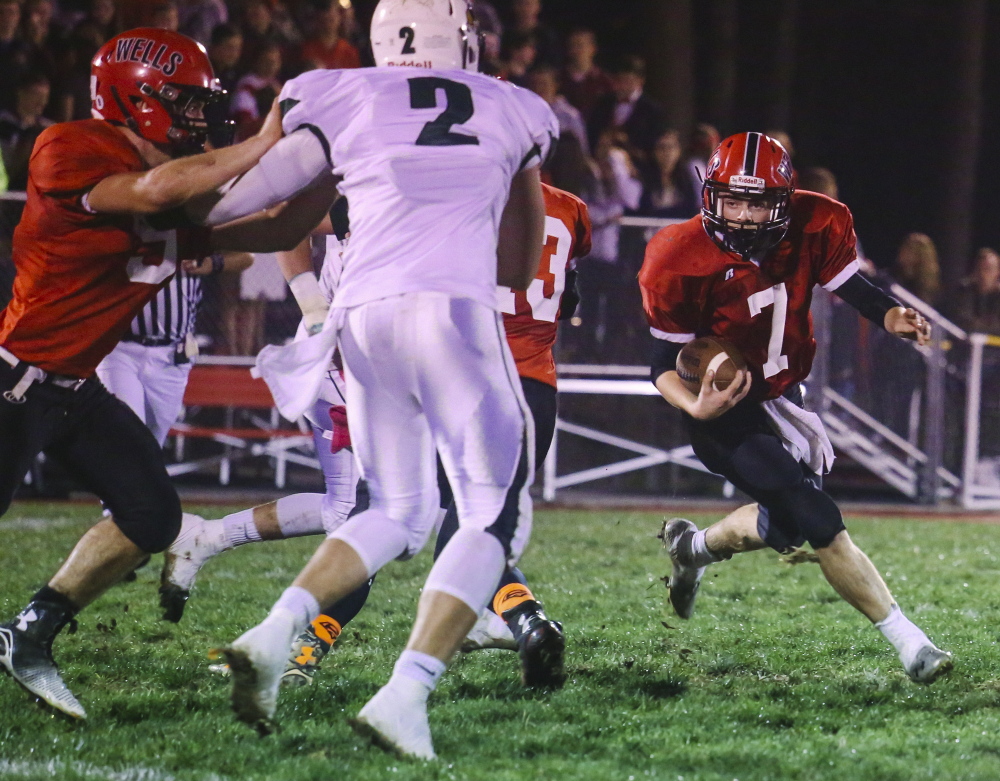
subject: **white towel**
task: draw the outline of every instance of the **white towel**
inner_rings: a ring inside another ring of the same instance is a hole
[[[252,376],[265,379],[279,411],[286,419],[294,421],[302,417],[312,406],[319,395],[321,384],[328,371],[346,314],[345,309],[331,309],[321,331],[316,334],[283,346],[268,345],[258,354],[255,365],[251,370]]]
[[[804,462],[818,475],[829,472],[835,458],[833,448],[820,418],[817,414],[805,410],[786,398],[780,398],[763,402],[762,407],[768,416],[771,426],[782,440],[786,450],[798,460]]]

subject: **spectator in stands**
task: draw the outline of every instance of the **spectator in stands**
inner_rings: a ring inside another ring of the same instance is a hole
[[[22,5],[21,34],[28,47],[28,70],[45,74],[52,82],[58,74],[57,59],[57,35],[52,26],[54,10],[51,0],[28,0]]]
[[[621,59],[612,70],[611,76],[613,91],[598,102],[593,111],[589,125],[589,132],[592,145],[596,148],[597,139],[608,129],[620,129],[627,140],[627,149],[634,162],[640,169],[648,170],[654,145],[666,129],[665,111],[659,103],[644,94],[645,76],[645,61],[638,56],[630,55]]]
[[[275,44],[283,46],[289,42],[274,22],[271,7],[266,0],[244,0],[240,26],[243,36],[243,60],[239,69],[244,72],[250,69],[259,52],[263,47]]]
[[[282,48],[276,43],[262,45],[252,63],[250,72],[239,79],[231,104],[231,113],[236,123],[236,139],[242,140],[256,133],[281,90],[282,84],[278,78],[282,67]]]
[[[0,150],[9,179],[9,187],[13,190],[25,190],[27,186],[28,170],[28,161],[36,139],[41,132],[54,123],[43,115],[50,99],[50,82],[43,73],[27,73],[20,81],[16,90],[14,110],[0,112]]]
[[[150,20],[150,26],[156,28],[168,30],[176,32],[179,28],[179,13],[177,5],[173,0],[161,0],[152,9]]]
[[[94,54],[103,43],[122,31],[118,18],[118,13],[114,0],[89,0],[86,14],[78,22],[73,29],[73,37],[82,38],[97,44],[94,48]]]
[[[653,149],[652,164],[652,174],[645,182],[638,212],[645,216],[664,218],[686,219],[697,214],[700,208],[700,202],[694,198],[694,193],[687,168],[681,164],[682,147],[678,131],[671,129],[660,136]]]
[[[560,130],[560,144],[565,141],[567,134],[571,134],[577,139],[584,154],[589,156],[589,147],[585,123],[579,111],[568,102],[564,96],[559,93],[558,73],[555,67],[547,64],[539,64],[530,70],[526,78],[527,87],[545,100],[551,107],[559,122]]]
[[[29,48],[25,42],[18,34],[21,18],[21,5],[19,0],[0,0],[0,62],[3,66],[0,70],[0,109],[13,109],[15,88],[21,75],[29,68],[30,53]]]
[[[179,0],[178,10],[179,18],[179,31],[184,34],[208,46],[211,40],[213,30],[219,25],[228,22],[229,18],[228,8],[223,0]]]
[[[612,91],[611,77],[594,63],[598,50],[596,36],[592,30],[584,28],[575,28],[568,36],[566,50],[567,54],[565,66],[562,73],[562,92],[573,106],[579,110],[585,121],[589,121],[594,108],[600,99]]]
[[[641,181],[626,149],[616,143],[617,134],[610,128],[599,136],[595,149],[591,180],[583,195],[588,208],[592,224],[592,252],[580,263],[581,316],[594,343],[594,353],[604,353],[609,344],[609,336],[624,317],[629,305],[639,311],[638,292],[633,281],[619,262],[619,221],[624,214],[638,207],[642,192]]]
[[[967,331],[984,333],[1000,336],[1000,253],[989,247],[982,247],[976,254],[971,274],[961,283],[948,313],[951,319],[958,325]]]
[[[509,32],[504,37],[501,52],[500,78],[522,87],[527,87],[527,73],[535,66],[537,59],[536,37],[531,33]]]
[[[684,164],[688,171],[696,200],[700,205],[702,198],[702,187],[708,160],[721,141],[721,137],[718,130],[709,123],[700,122],[695,125],[690,136]]]
[[[892,278],[903,287],[926,303],[935,307],[940,289],[940,269],[936,247],[930,237],[921,233],[909,233],[900,246],[891,271]]]
[[[230,93],[231,99],[235,92],[239,76],[238,65],[241,59],[243,43],[243,37],[238,28],[230,24],[220,24],[213,29],[208,52],[215,74],[224,90]]]
[[[552,64],[557,66],[561,64],[561,48],[559,36],[554,30],[541,22],[542,4],[541,0],[513,0],[511,6],[511,23],[505,27],[504,37],[511,35],[531,35],[535,41],[537,62],[541,63]]]
[[[330,69],[349,68],[357,68],[361,66],[358,49],[343,37],[343,11],[338,0],[317,0],[319,8],[313,22],[312,32],[301,46],[300,56],[303,69],[322,68]]]

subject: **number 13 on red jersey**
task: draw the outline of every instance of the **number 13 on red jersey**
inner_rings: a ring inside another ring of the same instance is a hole
[[[538,273],[526,291],[516,291],[506,287],[498,287],[498,305],[503,313],[513,315],[527,315],[538,321],[553,322],[557,319],[561,297],[565,289],[566,275],[573,238],[564,222],[554,217],[546,216],[545,227],[545,236]]]

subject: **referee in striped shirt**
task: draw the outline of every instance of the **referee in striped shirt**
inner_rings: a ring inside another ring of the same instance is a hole
[[[202,296],[202,278],[226,271],[239,272],[250,266],[253,260],[249,253],[216,253],[200,261],[183,261],[180,270],[137,315],[123,339],[97,367],[97,375],[108,390],[128,405],[144,422],[162,446],[183,405],[183,397],[191,367],[191,357],[197,353],[194,331],[198,309]]]

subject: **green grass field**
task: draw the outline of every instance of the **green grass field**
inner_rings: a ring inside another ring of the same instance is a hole
[[[666,559],[654,537],[661,516],[646,512],[538,511],[534,539],[522,563],[550,615],[564,622],[568,640],[568,684],[557,693],[527,692],[519,686],[516,654],[494,650],[458,658],[431,699],[430,717],[439,763],[400,761],[361,742],[345,723],[382,684],[405,641],[430,555],[390,565],[380,574],[365,612],[350,625],[312,688],[284,691],[277,713],[283,731],[264,740],[233,720],[228,709],[229,683],[208,673],[206,651],[258,622],[315,547],[316,539],[246,546],[221,556],[205,567],[181,625],[162,623],[155,603],[159,556],[130,584],[117,587],[82,614],[78,633],[59,639],[54,651],[65,678],[89,712],[88,722],[72,726],[36,708],[13,682],[0,678],[0,779],[113,779],[117,781],[256,779],[299,781],[337,779],[684,779],[1000,779],[999,528],[982,525],[896,520],[851,520],[852,535],[879,565],[904,610],[957,659],[953,675],[927,688],[910,683],[882,636],[835,596],[814,564],[787,565],[771,552],[750,553],[709,570],[694,619],[684,623],[664,609]],[[45,580],[93,518],[93,509],[79,505],[20,504],[0,522],[0,615],[11,617]]]

